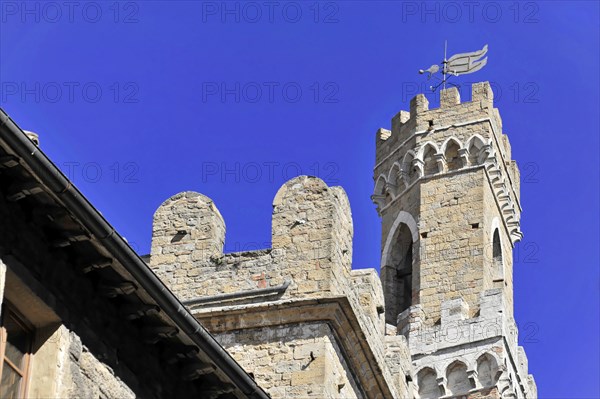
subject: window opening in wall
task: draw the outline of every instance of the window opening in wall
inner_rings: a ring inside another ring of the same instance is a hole
[[[401,313],[412,305],[412,287],[413,265],[413,248],[412,235],[407,225],[403,224],[399,227],[397,239],[391,253],[391,259],[396,270],[396,283],[395,281],[396,290],[395,297],[396,315]]]
[[[459,145],[455,141],[451,140],[446,147],[445,155],[447,167],[449,171],[456,170],[462,166],[462,162],[459,156]]]
[[[14,399],[24,397],[26,393],[27,377],[30,360],[31,347],[33,339],[33,330],[30,326],[16,311],[11,305],[5,304],[2,309],[2,318],[0,328],[0,398],[7,399]]]
[[[495,282],[500,282],[504,280],[503,271],[503,264],[502,251],[498,228],[497,230],[496,228],[493,235],[492,253],[493,252],[492,256],[493,270],[494,275],[493,277]]]
[[[438,167],[435,158],[436,151],[432,145],[426,145],[426,147],[423,156],[424,167],[425,171],[424,175],[429,175],[434,174],[438,172]]]

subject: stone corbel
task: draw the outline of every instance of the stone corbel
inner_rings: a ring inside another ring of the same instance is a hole
[[[494,187],[498,189],[507,190],[507,188],[505,180],[503,178],[499,178],[497,179],[499,180],[494,182]]]
[[[497,386],[502,398],[511,398],[510,394],[512,394],[512,382],[505,366],[501,366],[496,375],[497,380],[498,378]]]
[[[459,158],[461,159],[462,167],[464,167],[468,166],[469,152],[467,148],[460,148],[458,151]]]
[[[495,194],[497,194],[498,200],[502,202],[510,199],[510,197],[506,191],[500,190]]]
[[[440,396],[445,396],[447,391],[447,380],[445,376],[441,376],[436,379],[437,384],[440,391]]]
[[[479,152],[478,157],[478,163],[480,164],[486,162],[491,162],[495,163],[496,160],[493,148],[490,144],[487,144],[482,147]]]
[[[520,228],[514,228],[511,232],[510,234],[512,239],[512,242],[515,243],[522,240],[523,236],[523,233],[518,229]]]
[[[488,172],[492,178],[493,183],[498,183],[496,182],[501,181],[502,177],[501,171],[493,164],[489,164],[487,170],[488,168]]]
[[[397,176],[399,181],[406,187],[409,185],[408,177],[408,173],[404,170],[399,170]]]
[[[498,386],[500,389],[500,381],[501,381],[503,376],[506,372],[506,365],[505,367],[502,363],[501,365],[498,365],[498,368],[494,376],[494,377],[493,381],[497,381],[498,382]]]
[[[473,389],[478,389],[482,388],[481,384],[479,382],[478,375],[477,371],[473,369],[474,370],[467,370],[467,376],[471,385],[472,390]]]
[[[393,197],[396,195],[397,191],[397,185],[393,183],[389,182],[386,182],[385,185],[385,191],[387,192]]]
[[[438,173],[442,173],[445,171],[446,159],[445,155],[443,154],[435,154],[435,159],[438,170]]]
[[[512,204],[509,197],[509,200],[502,204],[501,203],[501,208],[503,211],[507,209],[511,209],[509,210],[514,211]]]
[[[423,161],[417,158],[416,158],[412,160],[411,166],[417,177],[418,178],[422,177],[424,173],[423,174],[424,163]]]
[[[378,213],[378,215],[385,204],[385,195],[379,194],[373,194],[372,196],[371,194],[371,199],[376,206],[377,207],[376,209]]]

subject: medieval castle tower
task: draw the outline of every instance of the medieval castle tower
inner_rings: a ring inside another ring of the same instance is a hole
[[[493,94],[488,83],[473,84],[471,102],[461,103],[458,91],[454,88],[441,91],[440,108],[429,110],[427,99],[420,94],[411,101],[410,112],[402,111],[393,118],[391,131],[383,129],[378,131],[375,173],[376,187],[374,197],[382,223],[381,276],[386,306],[386,322],[397,326],[398,333],[407,337],[421,397],[464,394],[476,389],[494,387],[504,397],[535,397],[535,383],[527,371],[527,359],[522,347],[518,347],[513,313],[512,248],[522,236],[520,230],[519,169],[512,159],[508,135],[503,134],[501,117],[493,105]]]
[[[457,89],[442,90],[439,109],[429,109],[425,96],[419,94],[410,102],[410,112],[400,111],[392,120],[391,130],[381,129],[377,132],[373,199],[382,222],[381,269],[351,269],[353,228],[349,202],[342,187],[330,187],[316,177],[300,176],[282,185],[273,202],[271,249],[224,254],[225,223],[213,201],[195,192],[179,193],[163,203],[154,215],[152,246],[148,264],[242,367],[274,398],[537,398],[537,391],[523,348],[518,345],[513,313],[512,248],[522,236],[520,229],[519,173],[497,109],[493,108],[493,94],[488,83],[473,84],[471,102],[461,102]]]

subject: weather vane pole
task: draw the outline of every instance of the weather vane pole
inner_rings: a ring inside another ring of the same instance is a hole
[[[443,67],[443,88],[445,91],[446,87],[446,78],[447,70],[446,72],[447,54],[447,40],[445,40],[444,54]]]
[[[487,57],[481,58],[487,54],[488,47],[486,43],[482,50],[472,52],[455,54],[447,60],[447,41],[445,41],[444,58],[441,65],[442,67],[442,78],[440,83],[434,86],[430,86],[430,89],[434,92],[441,86],[446,90],[446,83],[456,87],[460,86],[447,81],[452,76],[457,76],[472,73],[477,71],[484,67],[487,63]],[[440,67],[437,63],[426,70],[419,70],[420,74],[428,73],[428,80],[433,77],[439,80],[440,78],[434,75],[439,71]]]

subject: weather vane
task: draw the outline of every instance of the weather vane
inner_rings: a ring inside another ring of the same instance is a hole
[[[430,87],[434,93],[441,85],[445,90],[448,79],[452,76],[457,76],[476,72],[485,66],[487,62],[487,57],[481,59],[487,52],[488,47],[486,43],[482,50],[473,52],[456,54],[448,59],[446,58],[447,46],[447,41],[445,44],[444,59],[441,65],[443,78],[441,80],[439,84]],[[435,64],[426,70],[419,70],[420,74],[428,73],[428,80],[433,77],[439,80],[441,79],[435,75],[440,69],[440,65]],[[447,83],[458,88],[458,85],[449,82]]]

